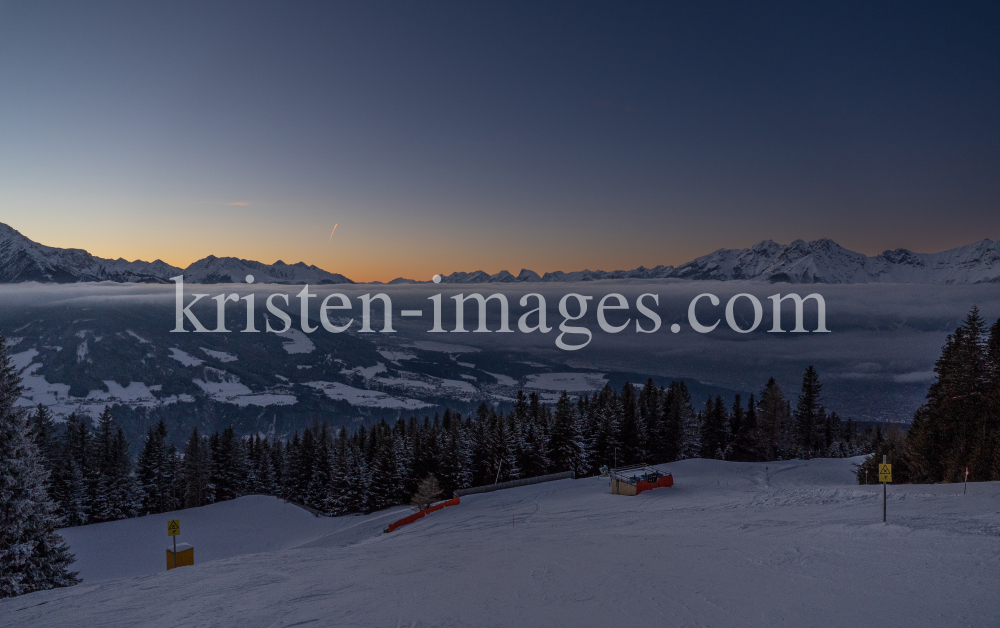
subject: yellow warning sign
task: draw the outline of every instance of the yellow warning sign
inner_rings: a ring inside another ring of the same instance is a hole
[[[879,482],[885,482],[892,483],[892,477],[891,464],[879,464]]]
[[[168,523],[168,536],[175,536],[179,535],[179,520],[170,520]]]

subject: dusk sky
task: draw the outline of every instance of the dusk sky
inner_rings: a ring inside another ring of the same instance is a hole
[[[1000,3],[514,3],[375,3],[0,2],[0,220],[45,245],[85,249],[102,257],[165,261],[181,267],[210,254],[271,262],[304,261],[362,282],[460,271],[622,269],[684,262],[717,249],[826,237],[868,255],[899,247],[930,253],[1000,235]]]

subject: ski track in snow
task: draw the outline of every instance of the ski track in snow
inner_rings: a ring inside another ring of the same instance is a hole
[[[566,480],[464,497],[461,502],[389,534],[380,534],[384,525],[410,512],[405,506],[365,516],[317,518],[274,497],[247,497],[197,509],[64,530],[65,537],[76,555],[84,584],[0,601],[0,626],[294,626],[709,626],[814,627],[867,626],[997,626],[1000,602],[994,588],[1000,568],[1000,483],[973,483],[964,497],[961,484],[889,486],[888,524],[882,524],[881,486],[853,484],[852,459],[749,463],[692,460],[669,464],[677,485],[628,497],[611,495],[607,478]],[[181,541],[194,545],[196,566],[165,572],[166,521],[181,519]]]

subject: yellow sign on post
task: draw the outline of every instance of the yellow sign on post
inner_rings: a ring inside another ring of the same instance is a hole
[[[890,483],[892,482],[892,470],[891,472],[892,464],[879,464],[879,482],[883,482]]]
[[[168,523],[168,536],[175,536],[179,535],[179,520],[170,520]]]

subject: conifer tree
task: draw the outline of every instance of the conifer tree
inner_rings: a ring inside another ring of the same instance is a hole
[[[115,423],[109,407],[105,407],[98,421],[98,426],[93,442],[94,452],[91,458],[96,462],[92,467],[94,472],[91,480],[92,490],[91,521],[96,522],[110,521],[134,517],[139,509],[140,499],[135,481],[131,473],[131,460],[126,439],[122,430]]]
[[[906,441],[910,472],[913,479],[920,482],[962,481],[966,467],[970,469],[970,479],[1000,479],[994,472],[996,456],[997,413],[995,409],[996,373],[994,330],[987,338],[985,322],[974,306],[961,325],[947,337],[941,354],[935,366],[936,380],[929,388],[926,403],[916,411]]]
[[[330,485],[332,480],[331,471],[331,447],[332,443],[326,423],[319,426],[313,426],[316,433],[311,477],[307,486],[305,503],[310,507],[323,512],[328,508],[328,497]]]
[[[761,438],[760,443],[763,460],[780,460],[787,459],[791,453],[793,438],[789,405],[775,379],[771,377],[762,391],[756,415]]]
[[[720,395],[713,401],[710,397],[706,403],[706,408],[702,415],[701,448],[699,457],[711,459],[724,459],[727,446],[727,430],[729,419],[724,403]]]
[[[51,476],[59,456],[57,432],[51,412],[43,404],[38,404],[31,415],[30,420],[33,441],[39,451],[41,464]],[[48,488],[52,497],[51,480]]]
[[[623,387],[619,398],[621,403],[616,408],[619,413],[618,428],[620,446],[619,457],[620,455],[619,465],[631,465],[645,462],[645,445],[643,437],[644,431],[641,423],[637,397],[634,386],[627,382]]]
[[[68,569],[74,558],[56,531],[61,519],[56,515],[57,505],[50,499],[46,486],[48,474],[41,462],[41,454],[33,440],[27,414],[14,406],[22,391],[20,379],[9,358],[5,338],[0,335],[0,598],[11,597],[31,592],[76,584],[79,580]]]
[[[756,400],[751,393],[745,413],[741,407],[739,394],[736,398],[731,419],[732,435],[731,460],[745,462],[758,461]]]
[[[348,457],[350,453],[345,431],[341,431],[333,446],[330,485],[325,511],[334,516],[346,515],[350,512],[349,496],[351,489],[349,482],[350,478]]]
[[[59,445],[59,457],[55,464],[53,483],[53,492],[59,505],[65,525],[70,526],[84,525],[89,522],[91,507],[89,480],[91,476],[91,435],[86,422],[72,412],[66,421],[66,427]]]
[[[807,459],[812,457],[820,448],[822,429],[825,429],[825,415],[821,403],[821,394],[822,386],[815,368],[810,364],[804,373],[801,392],[799,396],[795,413],[797,445],[801,455]]]
[[[658,389],[650,377],[639,393],[639,401],[640,423],[644,432],[643,440],[645,444],[645,458],[650,461],[662,460],[663,443],[662,414],[662,389]]]
[[[689,391],[682,380],[677,386],[672,406],[672,410],[675,414],[674,420],[678,428],[680,439],[678,449],[678,459],[692,458],[699,455],[701,448],[701,429],[698,416],[693,407]]]
[[[387,436],[379,439],[379,445],[372,465],[371,480],[367,493],[368,498],[367,511],[371,512],[381,510],[397,504],[396,500],[400,479],[397,475],[397,468],[393,459],[395,449],[392,436]]]
[[[241,496],[246,474],[246,462],[242,439],[237,438],[231,425],[224,429],[221,434],[214,434],[210,439],[210,446],[212,461],[212,482],[215,487],[215,501],[222,501],[234,499]]]
[[[186,508],[203,506],[214,502],[214,486],[211,481],[211,458],[209,442],[207,438],[203,438],[195,426],[188,441],[185,451],[183,460],[184,504]]]
[[[175,447],[166,445],[167,429],[164,422],[161,418],[155,427],[148,431],[137,465],[137,478],[142,494],[141,510],[148,514],[167,512],[179,508],[181,504],[177,496],[181,493],[177,471],[177,455]]]
[[[574,407],[566,391],[563,391],[556,404],[556,408],[548,445],[548,458],[550,462],[549,472],[556,473],[571,470],[578,474],[583,474],[583,451],[578,430],[578,423]]]

